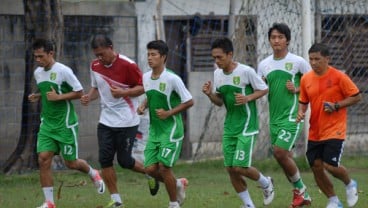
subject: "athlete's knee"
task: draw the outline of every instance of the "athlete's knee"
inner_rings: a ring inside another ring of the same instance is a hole
[[[52,154],[48,152],[45,153],[41,152],[43,153],[39,153],[38,158],[38,162],[41,168],[46,168],[51,167],[52,162],[53,154]]]
[[[158,172],[158,168],[156,166],[152,165],[153,166],[145,167],[145,170],[146,174],[150,175],[150,176],[154,175]]]
[[[237,174],[236,168],[234,167],[227,167],[226,169],[229,175]]]
[[[289,156],[289,151],[283,149],[279,147],[276,147],[276,145],[273,149],[273,154],[275,158],[279,161],[281,161],[288,158]]]
[[[233,170],[234,173],[237,174],[241,175],[243,173],[247,174],[248,172],[248,168],[238,167],[234,167]]]
[[[123,168],[128,169],[132,169],[134,167],[135,163],[135,159],[131,157],[129,157],[122,159],[123,158],[118,158],[118,164]]]

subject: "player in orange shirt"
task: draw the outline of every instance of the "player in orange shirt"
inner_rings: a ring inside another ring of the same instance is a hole
[[[338,208],[343,206],[335,193],[332,183],[325,171],[325,170],[335,177],[343,182],[346,186],[347,203],[348,207],[352,207],[358,202],[357,183],[355,180],[351,179],[345,167],[340,164],[341,157],[343,152],[344,140],[346,136],[347,114],[347,107],[357,103],[361,100],[361,94],[357,87],[347,75],[329,65],[329,50],[327,46],[317,43],[312,46],[309,50],[309,59],[312,69],[313,69],[302,77],[300,87],[299,108],[297,118],[297,122],[303,120],[309,103],[311,108],[311,113],[307,152],[306,154],[317,184],[322,192],[329,198],[329,202],[326,208]]]

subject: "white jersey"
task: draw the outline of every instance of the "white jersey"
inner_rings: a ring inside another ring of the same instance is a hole
[[[96,60],[91,64],[91,83],[92,87],[97,88],[100,96],[101,110],[100,118],[99,122],[110,127],[130,127],[138,125],[140,121],[139,117],[136,111],[139,103],[138,97],[123,97],[117,98],[113,97],[110,90],[110,86],[116,86],[125,89],[133,87],[137,85],[142,85],[142,73],[136,64],[131,60],[125,56],[119,54],[117,58],[111,66],[104,66]]]

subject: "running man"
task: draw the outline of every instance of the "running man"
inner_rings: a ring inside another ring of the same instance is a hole
[[[44,39],[36,39],[32,45],[33,49],[34,58],[38,65],[34,73],[39,93],[33,93],[28,96],[30,102],[37,102],[40,98],[42,103],[41,116],[41,122],[37,138],[37,148],[40,173],[40,182],[45,197],[45,201],[39,208],[56,208],[53,195],[53,181],[51,168],[53,156],[60,153],[64,159],[66,167],[80,171],[89,175],[97,188],[97,193],[102,194],[105,190],[105,185],[97,170],[93,169],[85,160],[78,158],[78,118],[71,100],[80,98],[83,93],[83,88],[71,69],[61,63],[55,61],[54,57],[55,53],[54,42]]]
[[[136,111],[138,104],[138,97],[144,93],[142,82],[142,74],[136,63],[127,57],[114,51],[113,45],[111,39],[105,35],[95,35],[91,42],[92,49],[97,59],[93,60],[91,64],[91,88],[88,93],[81,97],[81,103],[86,106],[92,101],[100,97],[101,109],[100,117],[97,129],[98,142],[99,146],[99,162],[102,168],[102,175],[105,181],[111,197],[111,201],[107,207],[123,207],[123,201],[119,193],[117,185],[117,179],[113,163],[115,155],[120,166],[123,168],[132,170],[136,172],[145,174],[143,164],[132,157],[132,149],[137,132],[140,119]],[[159,188],[158,183],[151,177],[147,175],[150,189],[152,195],[156,194]]]
[[[301,80],[298,115],[296,121],[299,122],[303,120],[309,103],[311,109],[310,126],[309,131],[307,151],[306,153],[308,161],[314,175],[315,180],[320,190],[328,197],[329,201],[326,208],[342,208],[343,206],[335,192],[332,182],[326,173],[327,172],[345,184],[346,196],[348,207],[354,207],[358,200],[357,182],[350,178],[349,174],[345,167],[340,164],[344,148],[344,142],[346,137],[347,115],[347,107],[351,106],[359,102],[362,98],[359,89],[347,75],[333,67],[329,65],[330,57],[328,46],[316,42],[309,50],[309,60],[313,70],[303,76]]]
[[[213,57],[217,68],[214,73],[214,83],[208,81],[203,85],[202,92],[207,95],[211,102],[218,106],[225,105],[226,111],[226,116],[224,124],[223,143],[224,164],[230,177],[231,182],[235,190],[243,202],[243,208],[254,208],[255,206],[248,191],[248,187],[244,177],[248,178],[259,183],[263,190],[264,198],[263,205],[268,205],[273,201],[274,195],[273,183],[271,177],[266,177],[255,168],[251,166],[253,150],[258,132],[258,120],[255,100],[267,94],[268,88],[264,82],[256,73],[254,69],[246,65],[233,61],[233,45],[230,39],[226,38],[215,39],[211,47]]]
[[[303,129],[303,122],[295,123],[298,107],[299,85],[302,75],[308,72],[311,68],[307,61],[301,57],[289,52],[288,47],[291,37],[291,33],[289,27],[283,23],[274,23],[268,32],[268,38],[274,53],[261,61],[258,66],[258,74],[267,82],[269,89],[268,99],[269,103],[269,120],[271,143],[274,157],[282,168],[286,177],[293,187],[293,198],[290,207],[296,207],[311,204],[311,199],[306,190],[306,186],[303,182],[298,168],[293,158],[292,150]]]
[[[180,208],[184,201],[185,197],[185,190],[188,183],[187,178],[180,178],[176,179],[173,172],[173,168],[180,155],[184,136],[184,125],[181,114],[184,111],[190,108],[193,104],[192,96],[185,86],[181,78],[165,67],[166,62],[169,50],[167,44],[161,40],[157,40],[147,43],[147,49],[148,63],[151,69],[143,75],[143,83],[147,99],[141,104],[137,110],[139,114],[143,114],[146,108],[148,108],[150,120],[149,134],[147,143],[144,152],[145,160],[144,165],[147,173],[151,176],[164,183],[169,197],[169,208]]]

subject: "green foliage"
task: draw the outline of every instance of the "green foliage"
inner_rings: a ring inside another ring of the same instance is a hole
[[[187,190],[187,199],[182,208],[223,208],[227,207],[231,208],[240,206],[241,202],[231,185],[222,160],[214,160],[192,164],[183,162],[177,165],[174,169],[177,177],[186,177],[189,181],[189,186]],[[75,171],[64,170],[54,172],[55,199],[58,207],[101,208],[108,203],[110,199],[109,194],[98,195],[90,180],[87,176]],[[39,184],[39,179],[38,172],[25,175],[14,175],[10,176],[0,175],[0,207],[35,207],[40,205],[43,200],[43,194]],[[162,183],[158,195],[152,197],[149,193],[146,177],[131,171],[117,168],[117,174],[119,182],[119,190],[125,203],[127,208],[160,208],[168,206],[168,197],[164,186]],[[254,161],[254,167],[262,171],[264,175],[273,177],[275,184],[275,198],[272,204],[268,207],[272,208],[287,207],[291,201],[292,197],[292,187],[288,182],[282,171],[274,159],[272,158],[266,160]],[[366,174],[368,170],[368,159],[363,157],[345,157],[343,162],[345,163],[352,177],[358,181],[360,198],[356,207],[363,207],[368,203],[367,190],[368,189],[365,185],[368,181]],[[308,187],[308,191],[313,199],[312,207],[325,207],[327,203],[327,199],[319,190],[314,181],[313,176],[304,157],[295,159],[302,172],[303,180]],[[258,187],[258,183],[247,179],[249,190],[252,198],[257,207],[262,207],[262,190]],[[339,181],[333,178],[332,180],[335,186],[335,190],[342,202],[346,202],[344,185]]]

